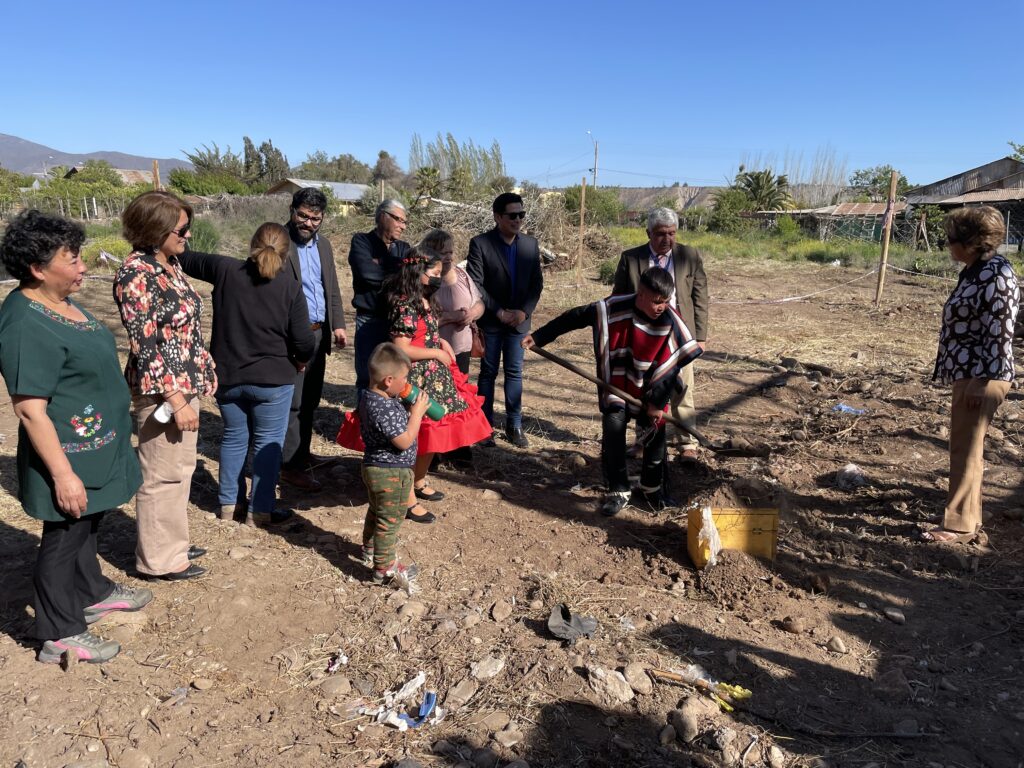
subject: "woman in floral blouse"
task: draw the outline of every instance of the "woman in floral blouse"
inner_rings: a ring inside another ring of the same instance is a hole
[[[418,436],[413,492],[410,496],[406,519],[427,523],[432,522],[436,517],[418,504],[416,500],[439,501],[445,496],[427,485],[427,471],[435,453],[447,452],[476,443],[490,435],[492,430],[482,410],[483,399],[457,366],[451,346],[440,337],[435,309],[430,300],[441,284],[442,256],[428,247],[420,245],[411,249],[403,259],[402,268],[385,282],[384,290],[390,309],[390,331],[393,342],[409,356],[414,364],[407,379],[445,408],[446,414],[439,422],[423,418]],[[349,413],[339,433],[338,442],[347,447],[362,450],[357,424]]]
[[[200,324],[202,300],[189,283],[177,260],[185,250],[194,212],[188,204],[168,192],[146,192],[131,202],[122,216],[124,235],[134,250],[115,275],[114,294],[130,343],[125,375],[133,395],[133,408],[144,482],[136,497],[138,536],[136,560],[139,573],[169,579],[186,579],[202,575],[206,570],[189,562],[205,553],[189,544],[187,509],[192,475],[195,469],[200,396],[212,396],[217,385],[213,361],[204,345]],[[160,416],[170,410],[170,418],[161,422]]]
[[[933,378],[952,386],[949,488],[942,527],[923,532],[925,541],[960,542],[974,540],[982,522],[981,488],[985,434],[996,410],[1006,396],[1014,377],[1012,342],[1019,301],[1018,282],[1010,263],[995,251],[1005,236],[1002,214],[993,207],[983,206],[956,210],[946,215],[944,226],[951,258],[963,264],[957,285],[944,306],[942,327]]]

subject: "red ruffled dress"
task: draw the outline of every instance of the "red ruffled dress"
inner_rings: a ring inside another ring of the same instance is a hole
[[[446,409],[446,415],[439,421],[433,421],[424,415],[418,436],[417,454],[444,453],[479,442],[492,434],[492,429],[482,410],[483,397],[477,394],[477,389],[453,362],[447,368],[435,359],[415,361],[408,379]],[[403,302],[391,307],[391,337],[408,337],[414,347],[441,349],[437,320],[432,313],[418,314],[411,302]],[[358,415],[355,410],[345,414],[336,442],[344,447],[363,452],[364,447],[360,434]]]

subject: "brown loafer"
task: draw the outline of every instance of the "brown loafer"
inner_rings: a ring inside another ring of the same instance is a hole
[[[301,490],[313,492],[319,491],[323,489],[323,484],[315,479],[311,474],[300,470],[286,469],[280,471],[280,481]]]

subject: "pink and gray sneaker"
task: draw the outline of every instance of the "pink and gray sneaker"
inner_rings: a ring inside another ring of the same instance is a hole
[[[151,590],[143,588],[130,588],[116,583],[114,591],[105,599],[84,609],[85,622],[91,625],[105,616],[115,611],[135,612],[141,609],[151,601],[153,597]]]
[[[44,643],[37,657],[40,662],[47,663],[60,663],[64,652],[76,654],[79,662],[92,663],[102,663],[112,659],[120,652],[120,646],[118,642],[111,640],[105,640],[88,632],[83,633],[58,640],[49,640]]]
[[[376,584],[384,584],[393,581],[403,587],[415,580],[418,575],[419,571],[418,567],[414,564],[406,565],[402,564],[395,560],[391,565],[382,570],[374,569],[372,580]]]

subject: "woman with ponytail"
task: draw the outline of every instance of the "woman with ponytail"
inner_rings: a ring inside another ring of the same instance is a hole
[[[223,520],[245,515],[246,524],[260,526],[280,523],[292,517],[292,511],[275,509],[275,493],[296,373],[311,359],[315,344],[301,285],[289,271],[282,271],[288,257],[289,235],[284,226],[269,222],[261,225],[252,238],[249,258],[243,261],[228,257],[186,252],[179,258],[186,274],[213,284],[213,319],[211,353],[217,364],[220,385],[216,397],[223,421],[223,436],[221,444],[219,490],[220,516]],[[246,492],[245,463],[250,446],[253,453],[251,494]]]

